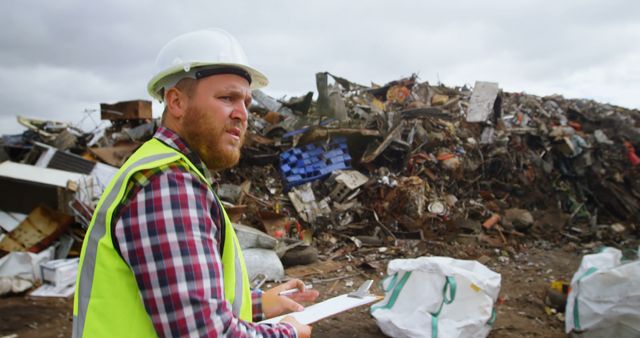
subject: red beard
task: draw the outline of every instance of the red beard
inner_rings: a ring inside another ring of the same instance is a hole
[[[240,157],[241,149],[245,139],[245,129],[240,120],[234,119],[228,119],[223,125],[213,120],[199,107],[192,106],[187,109],[183,122],[183,137],[189,145],[200,157],[210,170],[220,170],[229,168],[238,163]],[[234,128],[238,128],[240,131],[239,140],[233,140],[227,132]]]

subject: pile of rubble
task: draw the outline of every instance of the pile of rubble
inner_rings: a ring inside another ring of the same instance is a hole
[[[155,122],[151,118],[151,101],[128,101],[113,105],[101,104],[101,117],[111,125],[107,128],[97,124],[93,132],[85,132],[68,123],[33,119],[18,116],[18,122],[27,129],[21,134],[2,136],[0,151],[0,188],[2,192],[0,199],[0,294],[22,292],[43,281],[47,282],[30,294],[36,296],[68,296],[73,293],[78,260],[83,239],[94,209],[103,190],[126,159],[139,145],[151,136],[155,128]]]
[[[390,245],[398,240],[434,240],[470,235],[489,247],[505,247],[527,238],[584,243],[599,241],[614,243],[640,235],[640,181],[636,167],[640,162],[634,148],[640,141],[640,112],[587,100],[571,100],[558,96],[540,97],[519,93],[502,93],[497,83],[477,82],[473,89],[429,85],[413,76],[378,86],[366,87],[327,73],[318,73],[318,100],[311,101],[312,93],[283,103],[258,93],[252,116],[252,126],[241,165],[223,174],[222,181],[253,186],[247,195],[257,212],[243,221],[255,225],[265,223],[259,213],[265,208],[298,221],[319,240],[328,240],[329,253],[348,242],[358,247]],[[298,236],[299,229],[283,227],[288,236]]]
[[[308,263],[320,257],[327,260],[360,255],[362,263],[380,271],[379,258],[416,256],[419,244],[444,245],[462,237],[481,247],[517,249],[523,241],[541,239],[549,242],[619,244],[640,237],[640,160],[634,148],[640,145],[639,111],[591,101],[502,92],[497,83],[478,82],[472,87],[449,87],[421,82],[415,75],[380,85],[364,86],[328,73],[317,73],[317,101],[312,94],[280,101],[255,90],[246,142],[240,165],[215,175],[215,185],[233,222],[256,228],[271,236],[265,249],[274,250],[285,265]],[[12,252],[38,252],[54,246],[50,259],[76,257],[94,206],[109,179],[132,152],[152,135],[159,122],[152,119],[149,101],[130,101],[101,106],[101,119],[109,121],[111,126],[86,133],[65,123],[18,118],[27,129],[23,134],[3,136],[0,151],[0,256]]]

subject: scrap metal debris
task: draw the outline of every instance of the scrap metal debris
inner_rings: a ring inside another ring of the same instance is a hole
[[[312,278],[318,283],[382,273],[388,260],[434,254],[507,264],[534,242],[586,250],[605,245],[620,247],[636,245],[640,235],[640,124],[640,111],[588,100],[505,92],[494,82],[477,81],[474,86],[450,87],[422,82],[416,74],[382,84],[361,85],[327,72],[316,73],[318,95],[314,101],[312,92],[293,98],[275,98],[256,90],[248,124],[247,139],[239,166],[214,174],[214,185],[234,223],[249,226],[269,235],[269,246],[251,248],[269,251],[269,263],[261,262],[262,250],[252,257],[254,267],[272,266],[280,271],[276,256],[287,266],[304,262],[313,264],[286,269],[287,276]],[[160,122],[152,118],[150,102],[138,100],[101,105],[101,117],[108,127],[86,132],[64,122],[17,118],[26,129],[22,134],[1,136],[0,160],[0,188],[3,192],[0,202],[0,256],[19,251],[39,252],[55,245],[57,258],[77,258],[94,207],[110,176],[138,146],[150,138]],[[73,219],[31,239],[15,235],[27,227],[22,223],[30,222],[38,230],[52,217],[30,217],[41,204]],[[283,278],[278,271],[270,279]]]

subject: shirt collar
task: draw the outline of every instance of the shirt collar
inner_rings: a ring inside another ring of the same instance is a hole
[[[195,151],[192,151],[184,139],[180,137],[177,133],[167,127],[161,126],[156,132],[153,137],[154,137],[172,148],[180,152],[186,156],[195,166],[203,175],[209,182],[213,182],[209,171],[206,165]]]

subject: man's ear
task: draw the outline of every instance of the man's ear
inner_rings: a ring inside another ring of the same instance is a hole
[[[176,88],[172,87],[166,92],[165,97],[165,106],[166,104],[168,114],[174,119],[178,120],[183,117],[187,109],[188,101],[186,95]]]

